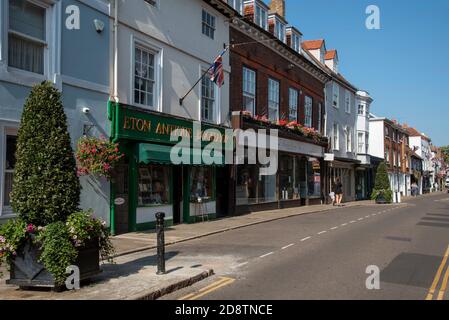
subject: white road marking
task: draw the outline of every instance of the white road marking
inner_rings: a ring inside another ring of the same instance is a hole
[[[366,218],[370,218],[370,216],[368,215],[366,216],[364,217]]]
[[[326,231],[322,231],[317,234],[319,235],[321,235],[328,232]]]
[[[281,248],[283,250],[284,250],[295,245],[293,242],[292,244],[290,244]]]
[[[301,242],[307,241],[308,240],[312,238],[310,236],[302,239],[301,238]]]
[[[334,227],[329,230],[334,230],[338,229],[338,226]]]
[[[356,221],[352,220],[354,221],[350,221],[350,224],[356,223]]]
[[[345,223],[340,226],[347,226],[348,224],[349,223]]]
[[[235,266],[236,268],[244,266],[248,264],[250,262],[245,262],[240,264],[239,264]]]
[[[265,258],[266,257],[274,254],[274,252],[270,252],[266,254],[265,254],[259,257],[261,258]]]
[[[364,218],[359,218],[358,221],[360,221],[364,220]]]

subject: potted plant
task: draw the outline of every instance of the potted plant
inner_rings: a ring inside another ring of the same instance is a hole
[[[16,162],[11,199],[13,210],[18,214],[18,218],[10,221],[0,228],[0,264],[7,262],[10,272],[10,279],[7,283],[25,287],[33,287],[40,286],[58,288],[64,284],[66,276],[66,268],[72,264],[80,268],[81,281],[99,272],[99,258],[101,253],[103,258],[112,256],[113,250],[105,223],[93,217],[92,211],[80,212],[79,205],[81,188],[77,174],[76,164],[59,91],[48,81],[33,88],[25,104],[18,135]]]
[[[377,204],[384,204],[391,203],[393,198],[393,194],[390,185],[385,162],[381,162],[378,167],[375,180],[375,185],[371,195],[372,200],[375,200]]]
[[[110,179],[114,168],[124,156],[119,150],[118,144],[112,142],[102,136],[100,138],[84,136],[79,140],[77,144],[76,157],[79,176],[86,175],[91,175],[103,177]]]

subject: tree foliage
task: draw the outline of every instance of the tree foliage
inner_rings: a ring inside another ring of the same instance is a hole
[[[13,209],[25,222],[39,226],[44,226],[59,221],[65,221],[68,216],[78,210],[80,195],[80,184],[77,175],[76,164],[67,127],[67,120],[61,100],[61,93],[49,82],[44,82],[34,87],[26,101],[22,115],[17,141],[16,162],[11,200]]]
[[[392,203],[393,196],[388,176],[387,169],[385,162],[381,162],[378,167],[376,176],[375,181],[375,185],[372,194],[372,199],[375,200],[380,196],[382,195],[388,203]]]

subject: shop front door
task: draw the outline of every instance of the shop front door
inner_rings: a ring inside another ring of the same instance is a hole
[[[114,201],[115,205],[115,222],[116,234],[121,234],[129,232],[129,199],[128,176],[129,168],[128,164],[122,164],[117,166],[115,174],[115,197]]]
[[[174,225],[182,223],[182,213],[183,207],[182,209],[183,193],[183,166],[173,166],[173,221]]]

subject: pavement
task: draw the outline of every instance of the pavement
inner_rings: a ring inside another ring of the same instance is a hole
[[[360,201],[358,202],[352,202],[344,204],[344,207],[338,208],[331,205],[319,205],[268,211],[257,212],[239,216],[223,218],[195,224],[182,224],[165,229],[165,241],[166,245],[171,245],[229,231],[278,220],[300,215],[327,211],[330,210],[343,210],[346,208],[375,205],[373,201]],[[113,237],[113,243],[116,250],[116,256],[120,256],[128,254],[157,248],[157,240],[155,230],[150,231],[129,233]]]
[[[181,254],[175,250],[166,253],[166,264],[167,274],[161,276],[156,274],[157,269],[156,250],[156,235],[154,231],[139,232],[113,237],[113,243],[116,249],[115,264],[107,264],[102,267],[103,271],[99,276],[92,278],[91,284],[83,286],[81,290],[58,293],[45,290],[24,291],[12,286],[6,285],[5,278],[0,279],[0,299],[63,300],[153,300],[191,285],[213,275],[215,270],[222,272],[226,269],[226,266],[235,263],[235,259],[231,254],[224,258],[221,254],[211,255],[190,255],[187,251]],[[268,211],[188,225],[175,226],[167,229],[165,235],[167,249],[171,245],[250,226],[304,214],[324,211],[334,208],[328,205],[321,205],[300,208]],[[373,204],[370,201],[346,204],[349,207]],[[6,270],[1,270],[7,275]]]
[[[355,237],[346,232],[348,239],[335,239],[327,244],[332,247],[323,251],[322,245],[314,248],[309,248],[309,254],[297,256],[295,261],[289,261],[286,265],[274,266],[269,262],[276,254],[275,247],[279,246],[278,251],[286,253],[295,247],[293,240],[299,242],[298,235],[303,238],[326,225],[335,224],[354,217],[354,223],[360,222],[356,218],[362,213],[383,210],[394,210],[407,212],[415,204],[387,205],[376,205],[370,201],[347,203],[342,209],[326,205],[269,211],[190,225],[181,225],[170,228],[166,231],[166,239],[167,275],[156,276],[156,241],[154,232],[144,232],[122,235],[113,239],[117,252],[116,263],[103,265],[103,273],[93,279],[90,285],[83,286],[81,290],[59,293],[44,291],[23,291],[7,285],[0,279],[0,299],[35,299],[92,300],[129,299],[133,300],[176,299],[183,295],[191,295],[205,285],[223,287],[223,296],[205,295],[210,290],[202,290],[202,298],[238,298],[273,298],[286,296],[271,288],[258,287],[262,284],[284,283],[278,279],[280,275],[286,280],[285,274],[294,275],[308,265],[311,271],[320,268],[310,263],[323,255],[333,257],[340,247],[338,243],[346,243],[346,261],[351,261],[350,252],[359,257],[359,241],[364,244],[363,237],[372,234],[370,230],[363,231]],[[247,282],[241,282],[242,277],[256,281],[246,290],[226,293],[227,286],[232,287]],[[438,203],[432,199],[448,195],[436,194],[409,201]],[[249,272],[248,266],[253,264],[257,272]],[[300,297],[293,289],[291,297]],[[324,238],[332,229],[320,235]],[[435,250],[434,257],[441,253]],[[390,228],[389,222],[383,227]],[[301,274],[307,275],[304,269]],[[341,262],[339,257],[335,263]]]
[[[160,298],[166,300],[264,300],[268,299],[283,300],[331,300],[335,299],[352,300],[426,300],[449,300],[448,286],[449,280],[449,194],[438,193],[406,200],[406,203],[383,206],[348,207],[343,210],[329,210],[310,215],[301,215],[254,226],[217,235],[174,245],[169,249],[200,256],[220,254],[224,257],[232,256],[235,262],[224,269],[216,269],[216,275],[192,286]]]

